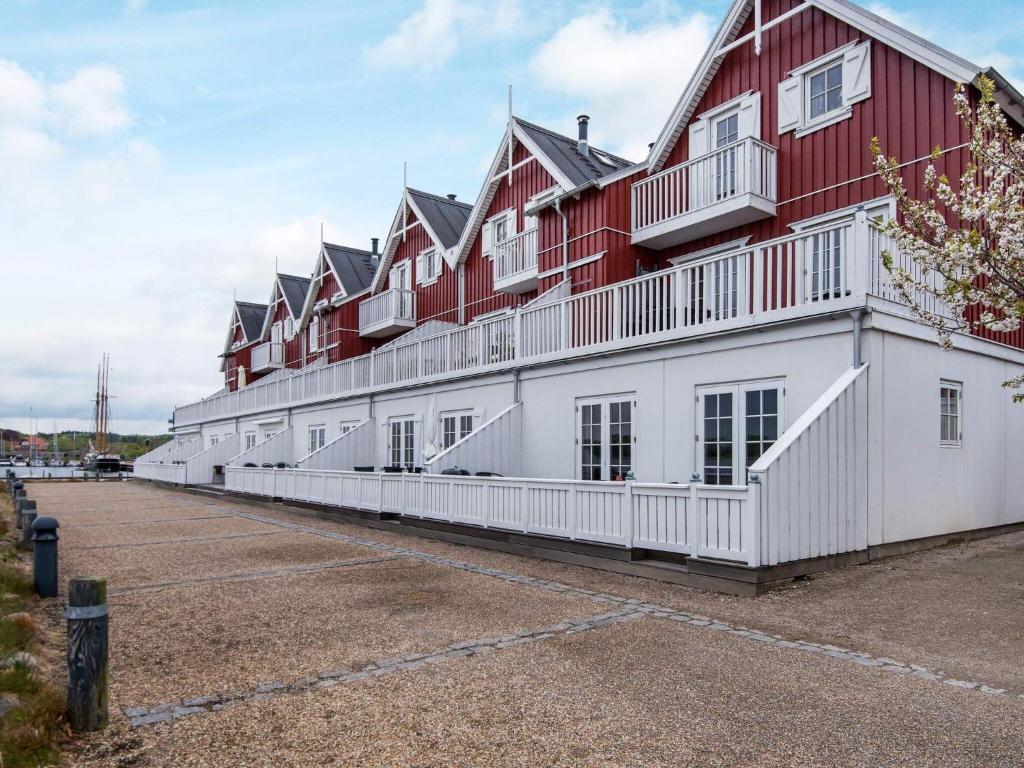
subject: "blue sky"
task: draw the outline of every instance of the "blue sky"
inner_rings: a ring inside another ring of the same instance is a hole
[[[637,160],[656,135],[727,6],[727,2],[607,2],[424,0],[369,3],[291,2],[113,2],[0,0],[0,243],[0,272],[7,318],[0,388],[0,425],[26,427],[30,405],[44,429],[84,426],[99,355],[111,352],[117,429],[163,430],[171,407],[213,392],[220,384],[217,362],[233,296],[265,302],[276,261],[282,270],[307,275],[314,265],[321,221],[329,239],[360,246],[385,235],[400,193],[403,160],[409,167],[409,184],[472,201],[504,127],[508,84],[518,115],[572,133],[575,114],[589,113],[593,143]],[[869,6],[979,64],[992,64],[1021,84],[1024,64],[1017,53],[1024,26],[1017,2],[890,1]]]

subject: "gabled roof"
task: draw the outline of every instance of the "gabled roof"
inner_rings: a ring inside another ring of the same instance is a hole
[[[521,143],[552,177],[562,193],[599,182],[607,177],[635,166],[630,161],[591,146],[585,157],[579,150],[579,141],[513,116],[495,155],[482,188],[454,255],[452,266],[465,260],[485,218],[498,184],[504,179],[509,165],[509,141]]]
[[[586,156],[580,153],[577,140],[557,133],[519,118],[514,118],[519,127],[531,139],[539,151],[557,165],[574,187],[603,177],[634,164],[630,161],[591,146]]]
[[[293,319],[298,319],[301,315],[306,296],[312,279],[278,273],[277,278],[287,305],[288,311]]]
[[[954,81],[975,84],[980,74],[987,74],[997,82],[999,104],[1016,120],[1024,125],[1024,111],[1019,94],[994,70],[982,68],[847,0],[808,0],[801,8],[805,11],[815,6]],[[755,0],[734,0],[652,149],[647,160],[648,173],[659,171],[691,118],[699,102],[716,73],[724,56],[718,53],[720,49],[736,40],[740,31],[753,9]],[[762,19],[762,25],[770,24],[771,19]]]
[[[355,294],[369,287],[375,271],[374,254],[369,251],[323,242],[323,252],[341,288],[349,295]]]
[[[430,238],[451,265],[450,252],[458,244],[467,220],[473,208],[469,204],[406,187],[403,191],[402,198],[386,240],[385,247],[371,285],[373,292],[379,291],[389,270],[397,248],[402,239],[404,222],[404,213],[407,207],[422,225]]]
[[[448,249],[457,244],[473,206],[469,204],[410,188],[408,192],[425,223],[432,232],[435,239],[440,241],[441,248]]]
[[[238,301],[236,304],[239,319],[247,344],[258,339],[268,309],[268,305]]]

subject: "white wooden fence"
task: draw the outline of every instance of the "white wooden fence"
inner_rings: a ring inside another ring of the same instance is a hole
[[[348,432],[327,443],[323,447],[301,459],[297,464],[298,468],[310,470],[350,470],[358,466],[375,466],[375,419],[369,419],[360,423]]]
[[[540,362],[634,347],[639,343],[659,342],[862,306],[868,289],[890,299],[892,292],[876,279],[884,241],[873,236],[863,211],[852,219],[763,242],[555,301],[522,308],[498,318],[441,332],[318,368],[301,370],[276,380],[259,381],[234,392],[226,392],[174,410],[176,426],[442,380],[510,368],[525,362]]]
[[[749,565],[757,565],[757,526],[745,487],[659,484],[420,474],[368,473],[324,470],[247,468],[231,466],[226,468],[226,487],[229,491],[505,530],[628,547],[667,551]]]
[[[155,462],[173,451],[178,449],[190,438],[185,436],[175,437],[150,451],[138,457],[133,461],[136,463],[142,463]]]
[[[291,463],[293,459],[292,428],[288,427],[258,443],[252,448],[237,454],[228,460],[227,464],[233,466],[242,466],[249,463],[261,468],[264,464]]]
[[[867,548],[868,404],[867,365],[847,370],[780,438],[749,470],[751,492],[760,518],[760,561],[766,565],[862,550]]]
[[[224,438],[214,445],[189,458],[185,462],[185,484],[208,484],[214,482],[214,467],[226,465],[230,459],[237,455],[241,446],[241,436],[236,434]]]
[[[134,476],[143,479],[157,480],[182,484],[186,483],[186,473],[185,462],[202,450],[202,438],[197,435],[184,440],[155,460],[149,461],[135,461],[133,468]]]
[[[510,406],[460,440],[425,463],[425,469],[432,473],[439,473],[447,469],[460,468],[474,473],[484,471],[513,477],[522,475],[523,446],[522,425],[522,408],[520,402]]]

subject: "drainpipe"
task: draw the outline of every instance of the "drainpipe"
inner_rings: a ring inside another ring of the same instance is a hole
[[[856,369],[862,366],[862,357],[861,342],[863,319],[864,311],[861,309],[856,309],[850,313],[852,320],[853,340],[852,344],[853,348],[852,353],[853,360],[852,365]]]
[[[561,217],[562,223],[562,252],[563,259],[562,272],[563,280],[568,277],[569,267],[568,237],[569,227],[567,214],[562,210],[561,203],[561,198],[557,198],[554,204],[554,208],[557,214]]]
[[[459,263],[457,273],[457,302],[458,308],[457,321],[460,325],[465,323],[465,267],[464,263]]]
[[[521,369],[517,368],[514,371],[514,403],[521,403]]]

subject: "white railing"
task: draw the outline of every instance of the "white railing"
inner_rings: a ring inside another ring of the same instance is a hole
[[[912,292],[913,297],[923,310],[936,316],[953,317],[952,313],[945,304],[936,298],[934,291],[940,290],[944,284],[944,278],[937,271],[929,271],[926,275],[911,254],[900,252],[894,239],[872,224],[869,230],[870,245],[869,252],[880,256],[869,263],[868,289],[871,294],[896,302],[903,302],[893,284],[892,277],[882,262],[881,254],[888,253],[892,259],[894,269],[904,269],[917,285],[925,286],[930,290],[924,291],[915,288]]]
[[[810,408],[795,421],[749,470],[752,507],[758,510],[760,522],[759,562],[766,565],[867,549],[867,524],[868,398],[867,365],[847,370]]]
[[[153,480],[184,485],[186,481],[186,468],[184,463],[165,464],[161,463],[147,463],[140,465],[136,464],[133,469],[135,477],[140,479]]]
[[[135,459],[133,463],[140,463],[155,462],[172,451],[176,450],[182,446],[186,439],[185,437],[172,437],[172,439],[144,454]]]
[[[695,557],[714,558],[745,565],[756,565],[757,526],[745,487],[659,484],[421,474],[401,474],[292,469],[271,469],[226,467],[226,489],[233,491],[290,500],[450,522],[565,539],[681,553]]]
[[[185,461],[198,453],[202,450],[202,438],[196,435],[177,443],[171,450],[154,460],[134,462],[133,469],[134,476],[141,479],[157,480],[185,484]]]
[[[410,290],[392,288],[364,300],[359,304],[359,316],[360,330],[364,331],[388,325],[396,321],[415,322],[415,292]]]
[[[214,482],[214,467],[226,465],[229,460],[238,454],[241,444],[241,437],[237,434],[224,438],[214,445],[189,458],[185,463],[185,477],[184,482],[188,484],[208,484]]]
[[[375,419],[370,419],[360,423],[347,433],[338,437],[297,462],[297,467],[303,469],[332,470],[350,470],[360,466],[375,467]]]
[[[556,360],[635,347],[639,343],[667,341],[863,306],[870,281],[868,276],[877,272],[883,241],[871,237],[865,215],[779,238],[547,303],[521,308],[507,315],[401,343],[331,365],[302,370],[265,383],[258,381],[240,390],[211,397],[175,411],[175,426],[236,416],[509,368],[520,364]]]
[[[492,249],[493,267],[493,279],[496,284],[523,273],[536,273],[538,266],[537,228],[533,227],[494,245]]]
[[[262,467],[266,464],[291,463],[294,455],[293,446],[292,427],[286,428],[258,443],[252,448],[242,452],[230,458],[226,463],[230,466],[243,466],[247,464],[252,464],[256,467]]]
[[[284,363],[284,346],[282,342],[267,342],[253,347],[251,355],[251,368],[254,373],[258,373],[267,370],[283,367]]]
[[[776,148],[753,138],[746,138],[737,142],[634,183],[631,190],[632,232],[637,231],[745,194],[752,194],[774,203],[776,199]]]
[[[522,474],[522,410],[520,402],[510,406],[460,440],[425,463],[425,469],[434,474],[449,469],[460,468],[472,472],[492,472],[508,476],[518,476]]]

